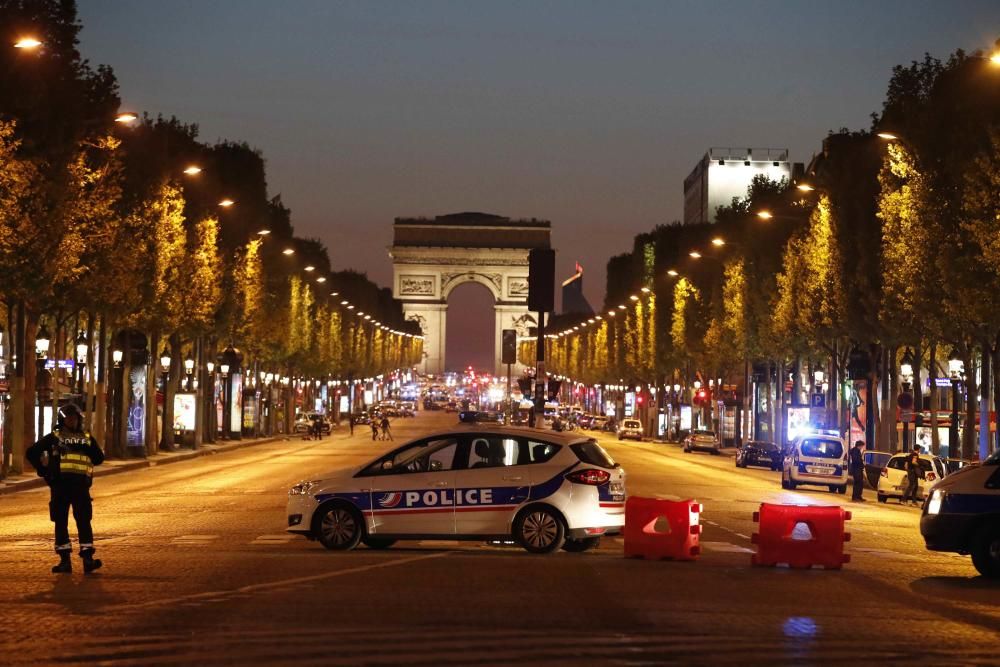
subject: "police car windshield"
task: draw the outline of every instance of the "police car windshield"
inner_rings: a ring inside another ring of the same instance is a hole
[[[823,458],[838,459],[843,457],[843,446],[839,441],[816,438],[807,438],[802,441],[801,448],[801,452],[802,456],[818,458]]]

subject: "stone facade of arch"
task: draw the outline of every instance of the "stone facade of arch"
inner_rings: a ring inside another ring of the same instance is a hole
[[[397,218],[394,224],[394,241],[389,251],[394,267],[393,296],[402,301],[406,318],[418,322],[424,334],[424,359],[418,370],[425,373],[442,373],[447,369],[445,355],[448,296],[458,286],[472,281],[482,285],[493,295],[495,315],[495,348],[493,373],[501,374],[507,371],[500,361],[501,330],[516,329],[524,336],[536,323],[536,315],[527,310],[528,280],[528,252],[534,247],[550,247],[550,222],[537,220],[512,220],[500,216],[478,213],[462,213],[432,218]],[[519,375],[524,368],[517,364],[512,372]]]

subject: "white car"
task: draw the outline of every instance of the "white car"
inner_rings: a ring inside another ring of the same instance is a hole
[[[910,454],[900,453],[892,456],[881,470],[877,488],[877,497],[879,502],[885,503],[891,497],[902,499],[908,484],[908,479],[906,471],[906,465]],[[927,495],[931,487],[943,478],[946,474],[945,462],[939,457],[927,454],[920,454],[921,475],[918,479],[917,490],[918,498],[922,501]]]
[[[643,430],[641,422],[635,419],[624,419],[618,429],[617,436],[619,440],[623,440],[627,438],[631,438],[641,441],[643,437]]]
[[[400,539],[466,539],[483,541],[512,538],[531,553],[549,553],[561,548],[576,553],[596,547],[602,535],[620,532],[625,520],[625,473],[592,437],[530,429],[478,425],[426,436],[395,448],[362,466],[344,469],[297,484],[290,489],[287,510],[287,530],[321,542],[328,549],[349,550],[361,542],[372,548],[387,548]]]
[[[846,449],[843,439],[837,436],[824,434],[808,434],[797,437],[786,450],[783,460],[781,484],[783,488],[793,490],[799,485],[807,484],[827,487],[831,492],[846,493],[848,481]]]

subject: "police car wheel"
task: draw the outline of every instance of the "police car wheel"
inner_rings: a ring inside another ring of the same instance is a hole
[[[325,509],[320,516],[318,523],[317,537],[323,546],[331,550],[350,550],[356,547],[363,536],[363,527],[361,519],[357,512],[348,507],[341,505],[334,505]]]
[[[579,553],[594,549],[598,547],[601,540],[600,536],[595,537],[590,537],[579,539],[567,539],[561,548],[568,552],[575,553]]]
[[[386,549],[392,546],[397,540],[393,539],[381,538],[365,535],[361,540],[368,548],[375,549]]]
[[[847,490],[847,485],[845,484],[846,485],[842,485],[837,488],[837,492],[842,495],[846,494]]]
[[[995,524],[983,526],[979,531],[972,545],[971,553],[974,566],[982,576],[990,578],[1000,578],[1000,526]]]
[[[548,508],[542,507],[532,507],[521,513],[515,521],[514,532],[514,537],[523,548],[532,553],[545,554],[553,552],[559,549],[565,541],[565,527],[560,517]]]
[[[884,494],[877,494],[877,499],[879,503],[887,504],[888,497]]]

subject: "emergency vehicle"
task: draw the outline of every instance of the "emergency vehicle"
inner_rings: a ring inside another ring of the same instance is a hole
[[[371,548],[387,548],[400,539],[514,540],[531,553],[549,553],[560,549],[577,553],[596,547],[602,535],[620,532],[625,520],[625,472],[593,438],[569,433],[478,424],[419,438],[394,449],[361,466],[338,471],[292,486],[287,507],[287,530],[321,542],[327,549],[348,550],[362,543]]]
[[[843,439],[837,436],[824,433],[810,433],[796,437],[787,448],[783,456],[781,487],[792,491],[799,485],[807,484],[827,487],[831,492],[846,493],[848,481],[847,450]]]
[[[970,465],[951,473],[932,487],[929,497],[924,503],[920,526],[928,550],[952,552],[971,555],[974,566],[984,577],[1000,578],[1000,450],[978,465]]]

